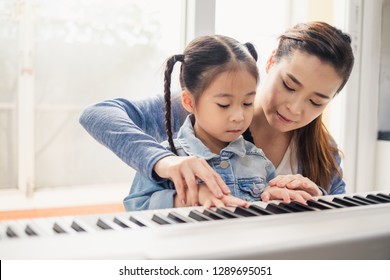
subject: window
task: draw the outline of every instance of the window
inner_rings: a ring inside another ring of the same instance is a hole
[[[93,0],[35,0],[31,1],[5,0],[0,2],[0,189],[18,190],[29,197],[48,188],[112,184],[129,184],[133,171],[111,153],[100,145],[87,134],[78,122],[81,111],[88,105],[106,99],[120,97],[134,98],[154,94],[163,82],[162,74],[164,61],[169,56],[182,49],[184,39],[183,28],[184,12],[182,0],[155,1],[151,0]]]

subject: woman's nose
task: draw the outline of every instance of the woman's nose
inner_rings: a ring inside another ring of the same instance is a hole
[[[290,100],[292,101],[288,103],[287,106],[288,109],[292,114],[297,115],[301,114],[303,109],[304,105],[302,101],[298,99],[294,100]]]

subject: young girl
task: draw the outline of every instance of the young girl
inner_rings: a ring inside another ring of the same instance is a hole
[[[308,199],[302,195],[307,192],[312,195],[345,193],[345,187],[340,166],[340,156],[336,145],[322,123],[322,112],[337,93],[341,91],[348,79],[352,69],[354,60],[350,37],[342,31],[323,22],[310,22],[296,25],[280,36],[278,48],[270,57],[267,66],[267,76],[254,102],[254,117],[244,138],[261,148],[276,167],[276,174],[302,174],[294,179],[288,176],[276,178],[269,183],[274,187],[268,188],[263,192],[262,199],[266,201],[272,198],[276,199],[290,197],[295,200]],[[166,139],[163,120],[163,98],[159,95],[146,100],[132,101],[124,99],[109,100],[87,107],[79,120],[90,134],[114,152],[125,162],[155,182],[159,182],[168,178],[173,181],[180,201],[187,200],[193,204],[198,202],[198,190],[197,179],[201,178],[216,197],[222,198],[224,193],[228,193],[228,189],[217,173],[202,159],[194,157],[181,157],[175,155],[156,142]],[[177,131],[188,113],[182,108],[180,99],[172,98],[173,131]],[[292,189],[302,189],[296,192]]]
[[[204,159],[222,178],[230,190],[230,195],[223,196],[222,203],[200,182],[199,203],[206,207],[230,204],[246,206],[248,201],[258,201],[264,189],[275,175],[273,164],[265,157],[262,151],[251,143],[244,140],[241,134],[247,130],[253,118],[253,104],[259,77],[256,62],[257,54],[253,46],[249,43],[243,45],[229,37],[216,35],[200,37],[192,41],[185,50],[183,55],[174,55],[167,62],[165,73],[165,96],[166,130],[169,140],[162,145],[168,146],[178,156],[193,156]],[[154,182],[137,172],[129,195],[123,200],[126,210],[141,210],[187,206],[185,202],[179,200],[172,182],[167,180],[159,183]],[[173,139],[171,123],[171,74],[176,62],[181,62],[180,79],[182,90],[181,98],[183,107],[191,114],[186,118],[175,139]]]

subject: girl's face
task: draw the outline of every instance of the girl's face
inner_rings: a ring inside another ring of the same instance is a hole
[[[276,64],[271,57],[268,63],[267,68],[268,75],[263,86],[259,99],[267,120],[271,127],[281,132],[288,132],[305,126],[311,122],[323,112],[329,102],[335,95],[342,82],[342,79],[331,65],[324,63],[315,56],[299,51],[295,51],[292,56],[283,58]]]
[[[237,139],[249,126],[253,117],[253,104],[257,86],[256,79],[245,70],[233,71],[224,72],[216,76],[214,80],[202,94],[196,102],[192,98],[192,112],[195,116],[195,123],[194,127],[196,136],[214,153],[219,153],[228,143]]]

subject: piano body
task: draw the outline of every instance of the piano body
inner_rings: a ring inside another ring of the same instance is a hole
[[[390,191],[360,194],[353,194],[321,197],[309,202],[307,206],[296,203],[285,204],[275,201],[267,203],[261,202],[253,203],[249,209],[229,207],[208,209],[196,207],[154,210],[97,215],[70,216],[24,220],[0,221],[0,259],[187,259],[390,259]]]

